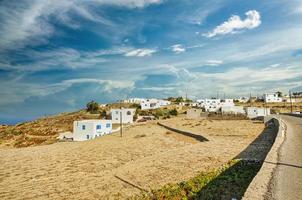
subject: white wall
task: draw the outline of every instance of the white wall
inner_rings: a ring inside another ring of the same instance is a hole
[[[266,93],[268,94],[264,94],[263,97],[265,102],[267,103],[282,102],[282,98],[277,96],[279,95],[276,93]]]
[[[128,123],[133,123],[133,119],[136,109],[111,109],[112,124],[113,123],[120,123],[120,122],[121,112],[122,114],[122,122],[123,124]]]
[[[268,108],[261,108],[253,107],[250,107],[246,108],[248,118],[253,118],[265,116],[270,115],[270,109]]]
[[[226,113],[241,114],[246,114],[245,110],[244,110],[243,106],[222,106],[221,109],[222,113]]]
[[[143,110],[152,109],[156,109],[160,107],[159,100],[155,99],[147,99],[143,101],[142,101],[140,105],[141,105],[141,109]]]
[[[74,141],[83,141],[96,138],[97,137],[107,134],[111,133],[112,129],[112,121],[110,120],[84,120],[82,121],[74,121],[73,126],[73,137]]]
[[[219,111],[220,107],[221,109],[220,103],[220,99],[206,99],[205,102],[204,106],[206,111],[209,112],[215,112]]]

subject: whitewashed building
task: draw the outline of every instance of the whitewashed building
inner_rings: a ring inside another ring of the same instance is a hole
[[[110,120],[83,120],[81,121],[74,121],[73,124],[73,140],[76,141],[83,141],[93,139],[100,136],[107,134],[110,134],[112,131],[112,121]]]
[[[228,107],[232,107],[235,106],[234,101],[233,99],[224,99],[220,101],[221,103],[219,104],[223,107],[224,106]]]
[[[243,107],[244,106],[222,106],[221,108],[221,112],[223,113],[238,114],[246,114],[246,112]]]
[[[204,105],[205,111],[208,112],[218,112],[221,107],[220,100],[221,99],[206,99]]]
[[[188,109],[186,115],[187,119],[197,119],[201,117],[202,111],[201,109],[196,109],[192,108],[194,109]]]
[[[127,109],[121,108],[123,109],[111,109],[111,115],[112,123],[120,123],[122,118],[122,123],[125,124],[129,123],[133,123],[133,118],[135,114],[136,109]]]
[[[278,93],[267,93],[263,95],[263,98],[266,103],[273,103],[282,102],[282,98],[278,96]]]
[[[160,107],[167,106],[171,104],[171,102],[167,100],[165,100],[159,99],[158,102]]]
[[[142,101],[140,105],[141,105],[141,109],[144,110],[152,109],[156,109],[160,107],[159,101],[156,99],[144,99],[146,100]]]
[[[124,102],[122,103],[132,103],[139,104],[146,99],[140,98],[130,98],[122,101]]]
[[[251,118],[262,117],[269,115],[270,115],[270,109],[268,108],[263,108],[251,107],[247,107],[246,109],[247,117],[253,119]]]
[[[193,104],[194,107],[204,107],[205,103],[205,100],[203,99],[197,99]]]

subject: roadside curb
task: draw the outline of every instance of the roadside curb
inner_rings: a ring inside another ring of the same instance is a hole
[[[261,168],[250,184],[244,195],[245,196],[241,199],[250,200],[255,200],[253,199],[262,200],[270,199],[271,195],[270,190],[272,182],[271,182],[275,169],[276,169],[279,155],[279,151],[281,146],[285,139],[286,135],[286,131],[287,127],[285,123],[281,118],[280,116],[270,116],[264,120],[267,123],[274,123],[275,126],[278,127],[278,132],[274,143],[266,157]]]

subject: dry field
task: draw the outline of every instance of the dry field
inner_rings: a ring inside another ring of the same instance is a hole
[[[245,148],[262,132],[264,125],[246,120],[233,121],[229,120],[225,121],[195,120],[188,120],[178,117],[161,122],[171,126],[190,131],[194,134],[206,137],[210,141],[202,142],[192,137],[169,131],[153,122],[130,127],[125,130],[123,138],[119,138],[119,133],[109,135],[85,142],[63,142],[50,145],[13,149],[0,149],[0,199],[123,199],[139,193],[143,190],[148,190],[152,188],[158,188],[167,183],[175,183],[191,178],[199,172],[214,169],[225,163],[237,155]]]

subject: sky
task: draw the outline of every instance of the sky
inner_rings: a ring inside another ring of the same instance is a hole
[[[13,123],[62,112],[74,111],[85,107],[87,102],[93,100],[103,103],[113,102],[130,97],[161,98],[172,96],[186,96],[193,99],[213,97],[219,94],[228,97],[248,96],[250,92],[255,95],[267,92],[281,91],[286,94],[289,90],[302,91],[302,0],[232,0],[115,0],[1,0],[0,5],[0,123]]]

